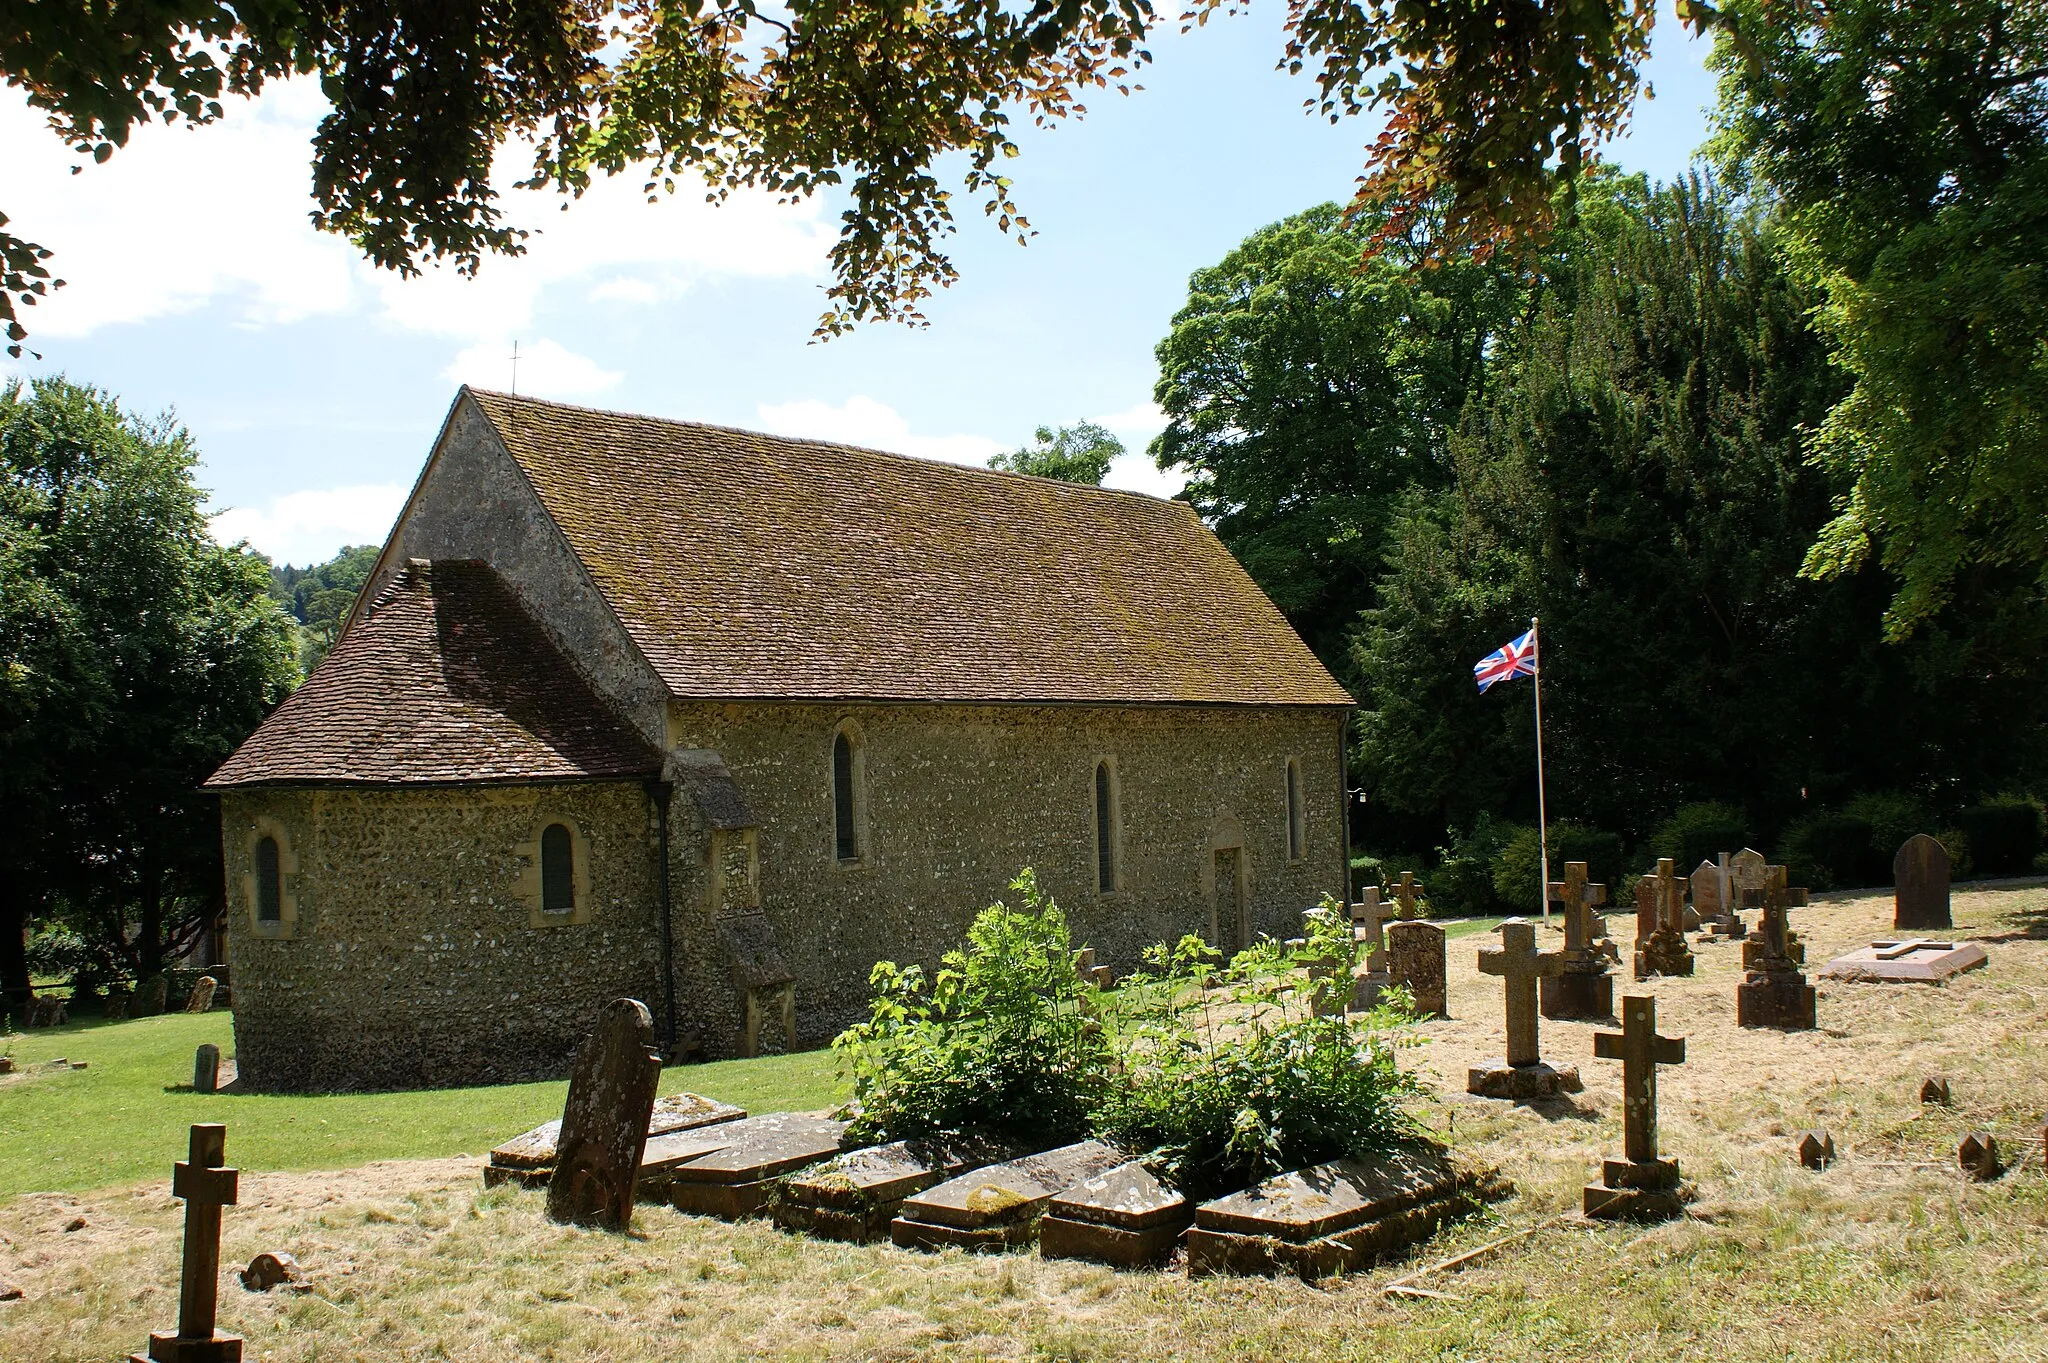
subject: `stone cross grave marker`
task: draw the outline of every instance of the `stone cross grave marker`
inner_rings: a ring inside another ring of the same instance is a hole
[[[1745,902],[1761,909],[1757,932],[1743,944],[1744,979],[1737,987],[1738,1026],[1771,1027],[1789,1030],[1816,1029],[1816,992],[1803,975],[1804,947],[1787,923],[1786,910],[1790,904],[1805,902],[1805,890],[1788,887],[1786,867],[1770,866],[1763,891],[1745,890]]]
[[[1360,891],[1360,899],[1349,907],[1354,931],[1354,940],[1366,949],[1364,968],[1370,973],[1383,973],[1387,969],[1383,926],[1395,915],[1391,907],[1382,903],[1378,887],[1367,887]]]
[[[1899,849],[1894,860],[1895,897],[1895,931],[1916,931],[1951,928],[1951,871],[1949,853],[1939,840],[1923,833],[1911,836]]]
[[[1625,1159],[1603,1161],[1603,1182],[1585,1187],[1584,1212],[1589,1216],[1663,1217],[1676,1214],[1683,1204],[1677,1161],[1658,1155],[1657,1067],[1685,1062],[1686,1040],[1661,1036],[1656,1032],[1654,996],[1630,996],[1622,999],[1623,1031],[1595,1033],[1595,1057],[1623,1061]]]
[[[173,1196],[186,1202],[179,1322],[175,1333],[151,1332],[147,1355],[130,1355],[131,1363],[238,1363],[242,1356],[242,1338],[215,1332],[220,1260],[221,1208],[237,1204],[238,1169],[224,1167],[225,1125],[197,1123],[191,1127],[188,1159],[174,1164]]]
[[[1687,881],[1676,874],[1674,859],[1660,857],[1654,877],[1647,877],[1654,906],[1655,926],[1638,955],[1637,976],[1691,976],[1695,960],[1685,937],[1684,916]],[[1641,911],[1643,886],[1639,881],[1639,916]]]
[[[624,1232],[630,1224],[637,1174],[643,1153],[662,1065],[654,1050],[652,1017],[645,1005],[634,999],[615,999],[601,1010],[597,1028],[580,1046],[573,1069],[559,1137],[555,1170],[549,1185],[547,1213],[554,1220]]]
[[[1540,1008],[1542,1015],[1554,1018],[1606,1018],[1612,1013],[1612,978],[1607,965],[1613,944],[1600,941],[1600,917],[1595,910],[1607,901],[1607,886],[1588,882],[1586,862],[1566,862],[1564,880],[1550,885],[1550,897],[1562,905],[1565,945],[1560,972],[1543,976],[1540,983]]]
[[[218,1046],[212,1043],[203,1043],[195,1051],[193,1090],[200,1093],[215,1093],[218,1088],[220,1063],[220,1051]]]
[[[1483,1096],[1522,1099],[1554,1096],[1561,1091],[1577,1091],[1582,1087],[1575,1069],[1560,1071],[1540,1061],[1537,980],[1561,974],[1566,963],[1563,953],[1538,951],[1535,925],[1520,917],[1507,919],[1500,927],[1502,947],[1478,952],[1478,969],[1485,974],[1501,977],[1505,983],[1507,1043],[1505,1061],[1471,1068],[1468,1077],[1468,1091]]]
[[[1418,901],[1425,893],[1425,886],[1414,879],[1412,872],[1402,871],[1395,890],[1395,897],[1400,907],[1396,916],[1403,921],[1411,921],[1419,918]]]

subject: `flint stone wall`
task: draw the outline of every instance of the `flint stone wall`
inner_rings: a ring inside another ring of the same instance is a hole
[[[379,1089],[520,1081],[563,1076],[603,1003],[623,995],[655,999],[660,972],[655,815],[638,783],[561,784],[386,790],[351,788],[252,789],[225,793],[222,802],[237,1059],[243,1086],[264,1091]],[[588,845],[589,921],[535,928],[516,884],[529,869],[518,848],[534,840],[543,817],[570,820]],[[252,932],[243,886],[251,872],[248,830],[259,815],[281,823],[297,866],[285,888],[298,905],[295,935],[277,939]]]

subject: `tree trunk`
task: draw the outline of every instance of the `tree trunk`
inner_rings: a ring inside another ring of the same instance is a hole
[[[140,877],[140,918],[137,944],[139,968],[138,979],[148,979],[162,972],[163,965],[163,923],[162,919],[163,877],[154,860],[145,856]]]
[[[19,1027],[32,992],[25,949],[28,924],[28,896],[18,871],[0,871],[0,1010],[11,1016],[15,1025]]]

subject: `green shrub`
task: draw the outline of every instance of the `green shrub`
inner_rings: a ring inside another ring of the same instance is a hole
[[[1674,858],[1682,872],[1689,873],[1703,861],[1713,861],[1722,853],[1733,854],[1748,845],[1751,839],[1746,816],[1739,807],[1719,802],[1699,802],[1682,806],[1658,826],[1650,839],[1653,856]]]
[[[1788,825],[1778,841],[1790,883],[1816,890],[1889,884],[1889,857],[1878,851],[1870,822],[1853,814],[1821,811],[1809,814]]]
[[[1872,846],[1882,868],[1877,878],[1843,882],[1849,884],[1889,884],[1891,867],[1898,848],[1915,833],[1934,833],[1934,820],[1920,797],[1901,792],[1871,792],[1856,797],[1841,807],[1842,814],[1865,821],[1870,825]]]
[[[1625,874],[1625,852],[1620,836],[1566,820],[1549,826],[1549,869],[1554,880],[1560,878],[1567,861],[1587,861],[1590,879],[1609,886],[1610,902],[1622,902],[1620,883]],[[1534,827],[1517,830],[1493,862],[1493,881],[1499,900],[1519,914],[1541,913],[1543,906],[1539,893],[1542,860],[1539,833]]]
[[[1440,916],[1484,916],[1500,912],[1503,906],[1494,884],[1494,862],[1520,828],[1481,812],[1468,832],[1450,828],[1450,845],[1438,848],[1439,865],[1428,873],[1426,881],[1433,912]]]
[[[1383,881],[1384,868],[1381,858],[1369,854],[1353,855],[1350,861],[1351,881],[1351,893],[1354,900],[1358,897],[1360,891],[1367,887],[1379,887]]]
[[[1042,895],[1029,868],[1011,886],[1025,898],[1019,911],[998,902],[976,917],[964,949],[946,954],[937,976],[928,982],[921,968],[880,961],[873,969],[870,1018],[842,1033],[834,1043],[860,1108],[852,1133],[859,1140],[880,1141],[937,1135],[975,1135],[1041,1149],[1084,1138],[1108,1082],[1112,1063],[1109,1039],[1093,1012],[1096,995],[1077,978],[1068,924],[1056,904]]]
[[[1956,818],[1967,840],[1975,874],[1991,876],[2028,873],[2042,846],[2041,810],[2030,801],[2009,798],[1987,802],[1961,811]]]

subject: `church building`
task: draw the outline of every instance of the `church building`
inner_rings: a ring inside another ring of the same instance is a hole
[[[1304,910],[1344,881],[1342,735],[1351,700],[1189,506],[1137,494],[697,424],[612,413],[463,388],[355,609],[327,659],[206,783],[221,798],[237,1055],[244,1086],[271,1091],[437,1086],[559,1077],[603,1001],[627,994],[647,1002],[671,1059],[819,1046],[863,1013],[876,960],[934,962],[1027,865],[1101,963],[1128,972],[1146,945],[1197,932],[1228,952],[1261,934],[1294,935]]]

